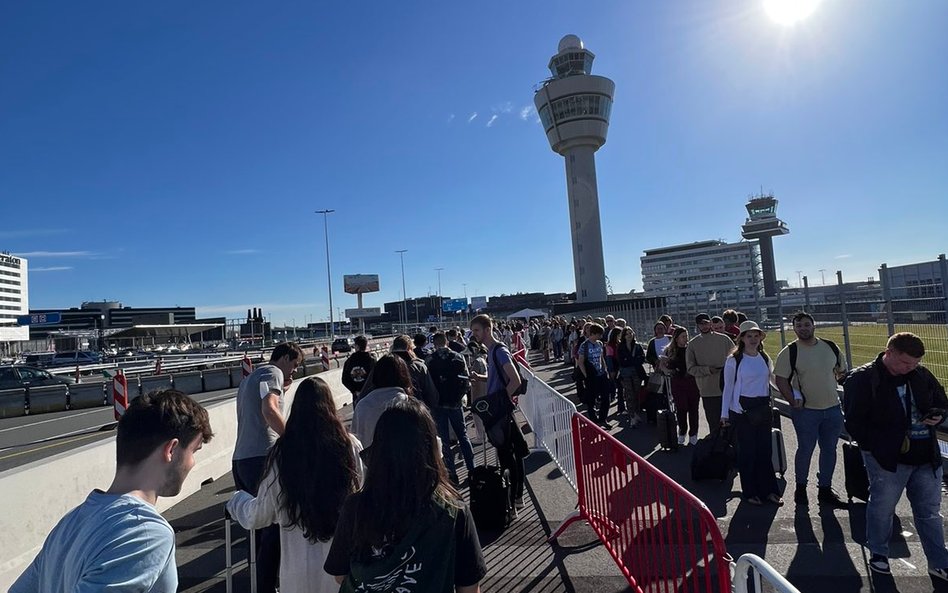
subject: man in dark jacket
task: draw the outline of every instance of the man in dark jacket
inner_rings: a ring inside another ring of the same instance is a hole
[[[855,370],[846,381],[844,395],[846,412],[845,427],[861,448],[870,483],[870,495],[866,512],[867,546],[871,552],[870,567],[875,573],[890,574],[888,552],[895,508],[904,490],[911,503],[914,522],[927,559],[930,575],[948,581],[948,558],[943,529],[943,518],[940,514],[942,463],[934,428],[943,420],[948,403],[944,388],[927,368],[918,365],[925,353],[923,341],[912,333],[898,333],[889,338],[885,351],[872,362]]]
[[[435,349],[428,361],[429,373],[437,389],[439,397],[438,405],[431,409],[436,425],[438,434],[441,439],[443,458],[450,478],[455,484],[459,483],[455,462],[455,456],[451,446],[451,430],[456,435],[466,467],[469,473],[474,469],[474,454],[472,445],[467,435],[462,407],[463,398],[470,390],[469,371],[464,357],[449,348],[446,334],[438,332],[434,335],[433,342]]]
[[[359,394],[362,390],[366,380],[375,365],[375,358],[373,354],[367,351],[368,342],[366,337],[359,335],[354,340],[356,351],[348,357],[343,367],[342,376],[342,384],[352,393],[353,401],[353,405],[357,404]]]

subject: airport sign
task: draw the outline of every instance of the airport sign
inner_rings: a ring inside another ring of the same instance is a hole
[[[345,312],[346,317],[350,319],[355,319],[381,316],[381,308],[377,307],[370,307],[368,308],[360,308],[346,309]]]
[[[448,299],[443,301],[442,306],[442,311],[446,313],[453,313],[463,311],[467,309],[467,298],[459,298],[457,299]]]
[[[23,315],[17,317],[17,325],[24,325],[58,324],[61,320],[61,313],[55,312],[56,313],[35,314]]]

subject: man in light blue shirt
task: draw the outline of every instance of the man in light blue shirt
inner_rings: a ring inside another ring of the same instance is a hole
[[[142,396],[131,403],[119,423],[116,442],[117,468],[113,483],[107,491],[94,490],[83,503],[68,513],[50,533],[39,554],[11,588],[10,593],[42,593],[110,591],[152,593],[172,593],[178,589],[173,528],[154,508],[159,496],[175,496],[180,492],[183,482],[194,465],[194,454],[213,437],[206,410],[187,395],[172,389]]]

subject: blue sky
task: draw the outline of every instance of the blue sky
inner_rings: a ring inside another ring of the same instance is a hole
[[[762,11],[760,0],[677,0],[673,2],[343,3],[175,2],[5,3],[0,11],[0,249],[29,256],[31,307],[71,307],[84,300],[117,299],[130,306],[197,305],[200,314],[242,316],[249,306],[262,306],[274,321],[328,317],[323,225],[315,210],[329,208],[335,306],[354,307],[356,297],[342,294],[343,273],[379,273],[383,292],[366,296],[367,307],[402,297],[398,249],[404,249],[408,295],[436,293],[439,266],[445,296],[499,293],[573,290],[564,164],[550,149],[532,110],[534,85],[547,76],[546,65],[562,35],[575,32],[597,56],[593,71],[617,82],[608,141],[596,156],[607,271],[616,292],[641,289],[640,258],[644,249],[714,238],[737,240],[748,194],[773,190],[792,233],[775,241],[778,275],[796,284],[796,269],[818,280],[821,267],[855,280],[874,275],[878,265],[930,260],[945,250],[944,228],[948,218],[948,75],[945,1],[824,0],[810,17],[792,27],[777,24]]]

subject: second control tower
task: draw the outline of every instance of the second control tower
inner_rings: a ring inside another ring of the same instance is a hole
[[[565,157],[576,290],[576,299],[580,302],[607,300],[607,295],[594,153],[605,143],[614,93],[614,82],[608,78],[590,75],[594,54],[584,48],[583,42],[576,35],[567,35],[559,41],[558,53],[551,58],[549,65],[552,76],[535,94],[535,105],[553,151]]]
[[[763,194],[751,197],[745,206],[749,215],[742,227],[742,235],[745,239],[752,240],[756,239],[759,244],[763,270],[764,290],[766,296],[775,296],[777,292],[777,287],[773,243],[773,237],[789,234],[790,231],[785,222],[777,218],[776,211],[778,200],[772,195]]]

